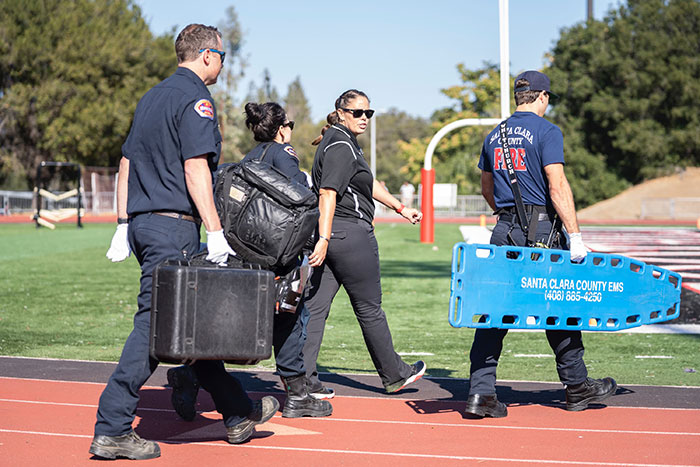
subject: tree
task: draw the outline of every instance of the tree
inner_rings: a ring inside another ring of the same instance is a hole
[[[217,106],[217,114],[223,139],[222,148],[221,162],[237,162],[243,157],[245,148],[249,145],[249,136],[245,124],[245,120],[241,103],[235,101],[234,96],[239,84],[245,73],[247,62],[242,55],[243,37],[242,29],[234,6],[226,8],[226,18],[217,25],[217,29],[221,32],[223,45],[227,55],[225,64],[212,91],[212,95]]]
[[[288,85],[287,93],[284,99],[284,103],[289,119],[295,121],[295,127],[292,136],[292,143],[300,159],[300,167],[310,173],[316,148],[309,143],[319,134],[321,128],[325,122],[315,124],[312,120],[310,107],[299,76]]]
[[[393,193],[397,193],[402,183],[411,177],[401,171],[401,167],[405,164],[400,155],[400,143],[415,138],[420,139],[428,136],[431,132],[430,126],[425,119],[413,117],[398,109],[392,108],[387,111],[375,115],[370,125],[374,125],[376,120],[377,129],[376,142],[376,178],[385,182],[388,189]],[[368,162],[370,158],[370,129],[358,138]]]
[[[456,101],[454,106],[438,110],[432,114],[429,135],[412,139],[408,142],[399,142],[400,156],[405,161],[400,170],[408,180],[415,184],[420,182],[420,171],[423,165],[425,153],[431,137],[446,124],[459,119],[470,118],[487,118],[499,116],[500,108],[500,81],[498,68],[494,64],[485,63],[482,68],[475,70],[468,70],[462,63],[457,66],[462,84],[441,90],[442,93]],[[433,167],[435,171],[437,183],[457,183],[460,194],[480,194],[480,173],[477,167],[481,146],[484,138],[492,128],[484,127],[467,127],[451,132],[440,141],[433,157]]]
[[[140,9],[129,0],[91,1],[27,0],[22,2],[0,2],[0,183],[12,180],[16,185],[20,179],[14,171],[21,171],[21,180],[29,187],[36,167],[42,160],[67,161],[96,166],[115,166],[121,154],[121,146],[128,132],[137,101],[147,90],[174,70],[176,64],[172,36],[153,37],[141,15]]]
[[[551,54],[552,64],[546,71],[552,80],[554,91],[562,96],[561,102],[554,107],[555,122],[561,126],[578,174],[574,179],[586,180],[586,188],[594,191],[593,198],[607,197],[626,185],[626,181],[634,183],[663,174],[676,168],[700,163],[700,46],[700,3],[696,0],[630,0],[616,11],[612,10],[603,21],[588,21],[563,31]],[[583,186],[575,190],[579,196]]]
[[[289,118],[298,124],[305,123],[311,123],[311,111],[299,75],[288,85],[287,93],[284,99],[284,104]]]

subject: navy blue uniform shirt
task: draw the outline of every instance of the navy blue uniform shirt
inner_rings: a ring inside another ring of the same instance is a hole
[[[288,143],[283,144],[275,142],[265,142],[260,144],[253,149],[243,158],[242,162],[259,159],[265,147],[271,145],[265,154],[264,162],[274,167],[292,179],[308,187],[308,181],[306,175],[299,168],[299,159],[293,147]]]
[[[316,151],[312,172],[313,189],[318,196],[320,188],[331,189],[337,192],[335,216],[349,218],[359,218],[371,223],[374,215],[374,204],[372,196],[374,179],[355,136],[344,126],[340,124],[334,124],[326,131]]]
[[[185,67],[178,67],[175,73],[148,91],[138,103],[130,132],[122,148],[122,153],[130,162],[128,189],[127,212],[129,216],[152,211],[170,211],[197,216],[196,208],[187,191],[184,169],[184,164],[187,159],[202,155],[207,155],[210,169],[214,171],[218,163],[221,147],[221,140],[215,106],[207,87],[195,73]]]
[[[534,113],[518,111],[507,119],[508,142],[513,163],[517,176],[524,204],[544,206],[550,204],[549,188],[544,170],[545,166],[556,163],[564,163],[562,131],[555,125]],[[500,127],[496,127],[486,138],[484,142],[478,167],[485,172],[492,172],[494,181],[494,197],[497,208],[512,207],[515,203],[503,155],[500,133]]]

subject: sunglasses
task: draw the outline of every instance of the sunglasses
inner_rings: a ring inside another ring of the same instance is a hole
[[[203,48],[199,50],[199,53],[201,53],[205,51],[205,50],[209,50],[220,55],[222,66],[225,60],[226,52],[221,51],[216,49],[210,48]]]
[[[351,113],[354,118],[361,118],[364,112],[368,119],[371,119],[375,111],[371,109],[357,109],[341,108],[341,110]]]
[[[291,131],[292,130],[294,129],[295,122],[293,121],[289,121],[287,122],[282,124],[281,126],[285,127],[289,127]]]

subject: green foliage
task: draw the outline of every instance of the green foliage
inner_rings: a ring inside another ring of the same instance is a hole
[[[141,15],[140,9],[129,0],[93,1],[28,0],[21,2],[0,2],[0,143],[1,151],[0,182],[19,167],[29,176],[41,160],[70,161],[86,165],[115,166],[120,156],[120,148],[127,133],[138,98],[148,89],[173,71],[176,65],[172,37],[153,37]]]
[[[500,109],[500,81],[499,70],[496,65],[486,63],[482,68],[475,70],[468,70],[462,63],[457,66],[462,84],[441,90],[443,94],[454,100],[455,104],[451,107],[438,110],[432,116],[431,130],[428,136],[412,139],[408,142],[399,143],[401,156],[404,162],[401,172],[407,175],[409,180],[414,184],[420,182],[420,171],[423,165],[426,150],[432,136],[449,122],[467,118],[490,118],[498,116]],[[477,165],[483,140],[492,128],[486,127],[466,127],[450,133],[440,141],[434,153],[432,161],[437,183],[457,183],[460,194],[480,194],[480,172]]]
[[[223,138],[222,146],[221,163],[228,162],[235,162],[241,159],[244,154],[242,147],[249,144],[249,137],[241,104],[235,101],[234,96],[248,63],[242,55],[243,37],[243,32],[234,7],[230,6],[226,10],[226,17],[216,26],[222,36],[223,47],[227,54],[225,65],[220,74],[215,85],[211,91],[216,104],[220,130]]]
[[[564,30],[552,53],[552,64],[546,71],[552,80],[553,91],[562,96],[561,102],[554,107],[556,123],[562,127],[566,141],[575,143],[573,170],[595,181],[587,186],[575,186],[576,176],[571,179],[577,199],[588,197],[592,201],[615,194],[629,182],[634,183],[666,173],[677,167],[698,165],[700,161],[700,53],[700,3],[695,0],[630,0],[616,11],[611,11],[604,21],[589,21]],[[594,188],[594,194],[584,192],[586,188]]]
[[[398,109],[392,108],[380,114],[375,114],[370,125],[376,124],[377,131],[376,140],[376,165],[377,179],[385,182],[390,192],[397,194],[402,183],[412,177],[401,170],[404,162],[400,155],[400,148],[401,142],[409,141],[414,138],[424,138],[431,134],[431,129],[428,123],[424,119],[413,117]],[[370,129],[357,139],[365,153],[365,157],[369,163],[371,146],[370,139]]]

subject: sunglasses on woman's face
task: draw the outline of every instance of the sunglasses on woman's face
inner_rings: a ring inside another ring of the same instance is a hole
[[[290,130],[293,130],[294,128],[295,122],[293,121],[289,121],[285,123],[284,122],[282,126],[285,127],[285,126],[290,128]]]
[[[364,112],[368,119],[372,118],[373,115],[375,111],[371,109],[357,109],[341,108],[343,111],[351,113],[354,118],[361,118]]]

